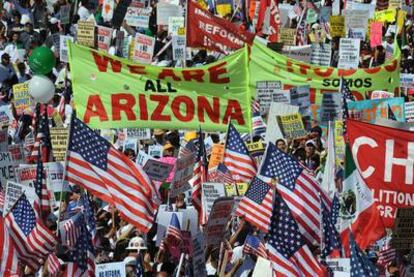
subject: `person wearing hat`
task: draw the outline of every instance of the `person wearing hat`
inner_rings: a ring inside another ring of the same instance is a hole
[[[140,255],[142,256],[141,260],[144,271],[144,276],[149,275],[147,276],[151,276],[152,267],[150,263],[151,259],[150,255],[147,251],[148,249],[145,240],[141,237],[138,236],[134,237],[129,241],[128,246],[126,249],[128,252],[128,256],[123,261],[131,263],[132,259],[130,258],[133,258],[136,262],[136,258]]]
[[[163,157],[173,157],[174,155],[174,149],[175,149],[173,145],[171,143],[167,142],[163,147]]]
[[[317,169],[318,168],[320,163],[319,159],[320,159],[318,154],[316,152],[316,148],[317,146],[314,140],[311,139],[311,140],[306,141],[305,148],[305,152],[306,156],[305,161],[305,166],[309,169],[313,171]]]
[[[165,131],[162,129],[154,129],[153,136],[154,136],[154,140],[155,144],[162,145],[166,144],[165,143],[165,137],[164,139]]]

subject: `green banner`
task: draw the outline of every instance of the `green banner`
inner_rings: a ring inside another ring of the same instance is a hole
[[[381,66],[369,68],[349,69],[339,69],[331,67],[312,65],[280,54],[270,49],[265,45],[255,40],[251,53],[250,72],[250,87],[252,95],[256,95],[256,89],[265,89],[265,85],[270,83],[274,86],[273,82],[281,82],[281,89],[288,89],[292,87],[309,85],[310,89],[311,103],[320,103],[322,93],[325,91],[338,91],[339,89],[341,76],[343,76],[354,96],[359,100],[368,98],[369,93],[375,90],[383,90],[398,93],[400,79],[399,75],[400,67],[399,69],[400,52],[398,46],[395,46],[394,56]]]
[[[248,84],[248,59],[247,48],[242,49],[214,63],[200,67],[188,68],[170,68],[139,64],[98,51],[74,44],[69,44],[69,60],[74,93],[74,99],[77,116],[92,128],[102,129],[113,128],[134,128],[196,129],[200,127],[206,131],[226,131],[230,119],[240,132],[250,132],[251,122],[250,94]]]

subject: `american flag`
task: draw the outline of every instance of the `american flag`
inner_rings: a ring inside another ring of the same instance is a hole
[[[68,219],[59,223],[59,228],[61,239],[62,246],[63,245],[70,247],[68,248],[72,248],[75,246],[78,239],[80,235],[82,230],[82,225],[80,223],[85,222],[83,213],[80,212]]]
[[[209,169],[208,180],[211,182],[218,182],[223,183],[234,184],[235,182],[232,177],[230,172],[226,166],[222,163],[219,163],[219,164],[217,167]]]
[[[40,206],[39,208],[36,204],[35,208],[38,209],[38,212],[44,220],[49,214],[51,210],[52,204],[52,197],[51,192],[47,189],[45,172],[44,171],[43,162],[39,152],[39,155],[37,161],[36,174],[36,178],[34,182],[34,186],[36,193],[40,200]]]
[[[206,222],[205,216],[203,216],[201,199],[202,189],[202,184],[208,180],[207,172],[208,174],[208,165],[207,156],[202,134],[201,130],[200,128],[198,136],[198,153],[196,157],[195,164],[193,170],[193,178],[189,182],[192,186],[192,193],[191,197],[192,199],[192,203],[197,211],[198,211],[199,219],[202,224]]]
[[[266,233],[268,232],[273,206],[272,204],[273,200],[273,187],[260,179],[254,176],[245,194],[242,198],[235,212],[239,216],[244,216],[244,219],[253,225],[258,227],[262,231]]]
[[[341,248],[340,238],[335,226],[331,221],[332,217],[333,210],[332,208],[330,212],[322,201],[322,212],[323,242],[323,246],[321,256],[322,259],[326,259],[327,257],[334,258],[338,258],[341,256],[341,252],[342,246]]]
[[[3,210],[5,198],[5,196],[1,183],[0,186],[0,217],[3,213]]]
[[[362,276],[379,276],[379,274],[378,270],[374,264],[364,255],[357,245],[352,235],[352,233],[350,233],[350,239],[349,237],[350,245],[350,255],[351,261],[350,259],[351,269],[351,277]]]
[[[17,277],[22,275],[19,272],[19,267],[18,254],[15,245],[8,229],[5,224],[5,220],[2,216],[2,213],[0,213],[0,246],[1,244],[0,253],[0,276],[7,277]],[[1,190],[0,193],[1,196]]]
[[[389,263],[396,260],[396,249],[392,247],[390,241],[389,241],[385,243],[385,244],[380,250],[378,255],[378,259],[377,263],[383,266],[385,266]]]
[[[54,276],[52,277],[58,276],[61,270],[61,264],[56,254],[52,253],[53,254],[50,254],[47,260],[47,268],[50,275],[48,276]]]
[[[271,220],[270,230],[268,236],[268,242],[266,246],[269,251],[269,259],[272,263],[272,266],[276,276],[325,276],[325,271],[321,264],[316,259],[306,244],[301,234],[288,206],[279,194],[276,191],[275,203]]]
[[[320,228],[321,224],[321,199],[324,195],[317,181],[310,175],[308,171],[301,166],[299,162],[289,155],[277,149],[273,143],[269,143],[260,170],[260,175],[264,177],[276,179],[278,191],[286,202],[292,212],[293,216],[297,222],[301,233],[308,242],[312,244],[318,244],[321,240]]]
[[[91,206],[91,203],[87,195],[88,194],[82,194],[79,200],[78,204],[83,212],[85,217],[86,217],[86,225],[87,229],[91,235],[92,236],[92,240],[94,247],[97,243],[98,238],[97,236],[96,223],[95,219],[94,212]]]
[[[348,106],[348,102],[351,101],[355,101],[355,99],[346,82],[344,78],[342,77],[341,76],[340,92],[342,95],[342,110],[343,130],[343,134],[346,134],[346,120],[350,118]]]
[[[331,215],[331,219],[330,219],[333,225],[336,226],[339,216],[340,205],[339,198],[337,193],[335,193],[335,194],[332,201]]]
[[[252,120],[252,131],[253,129],[252,135],[253,137],[258,136],[262,137],[263,139],[266,132],[266,125],[263,120],[263,119],[260,114],[261,113],[253,113]]]
[[[57,243],[57,241],[53,234],[45,227],[34,210],[24,194],[22,195],[5,218],[5,221],[18,253],[19,260],[25,265],[36,271],[44,262],[50,253],[54,251],[54,248]]]
[[[388,119],[396,121],[397,120],[396,117],[389,104],[388,105]]]
[[[260,114],[260,101],[257,99],[253,99],[252,102],[251,106],[252,112],[253,114],[258,113]]]
[[[183,239],[182,235],[179,221],[176,213],[173,213],[171,217],[170,223],[168,227],[167,226],[166,237],[170,240],[174,240],[177,242],[181,242]]]
[[[266,259],[267,259],[267,254],[265,246],[258,237],[252,235],[248,235],[246,238],[246,239],[243,246],[243,253],[248,254],[250,254],[262,257]]]
[[[230,171],[234,180],[237,182],[249,182],[256,174],[256,165],[255,160],[250,157],[249,152],[247,148],[235,127],[230,123],[227,134],[226,144],[223,163]]]
[[[406,265],[402,262],[401,262],[398,267],[398,271],[399,275],[397,276],[404,277],[408,276],[407,271],[407,265]]]
[[[48,162],[50,159],[52,145],[50,140],[49,121],[47,111],[47,105],[43,106],[40,103],[36,108],[36,118],[35,129],[37,132],[35,139],[35,143],[34,143],[30,157],[31,161],[36,161],[40,155],[43,162]]]
[[[100,136],[78,119],[73,117],[71,127],[68,151],[67,170],[67,179],[70,184],[82,186],[93,194],[116,208],[124,219],[135,226],[141,231],[146,233],[151,228],[156,210],[158,206],[158,196],[155,188],[142,168],[134,163],[123,154],[114,148],[110,143]]]
[[[95,265],[94,261],[95,257],[94,250],[92,243],[92,238],[90,234],[86,228],[86,224],[84,219],[79,223],[81,227],[81,235],[79,236],[75,246],[73,250],[69,252],[69,261],[65,270],[63,276],[88,276],[92,277],[95,276]]]
[[[133,276],[138,277],[143,277],[144,275],[144,269],[142,263],[142,257],[140,253],[139,252],[136,258],[136,262],[135,275]]]

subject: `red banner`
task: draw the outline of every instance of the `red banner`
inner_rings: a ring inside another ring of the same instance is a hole
[[[226,20],[213,15],[204,9],[198,4],[192,0],[188,1],[188,15],[187,23],[188,21],[187,34],[187,47],[201,47],[227,54],[232,51],[243,47],[244,43],[251,45],[254,39],[254,34],[248,32],[244,32],[239,29],[238,26]]]
[[[409,131],[380,126],[353,120],[347,120],[347,132],[350,142],[351,150],[357,167],[362,176],[369,188],[373,191],[374,199],[378,202],[378,206],[385,225],[388,229],[393,226],[396,213],[398,207],[414,207],[414,133]]]

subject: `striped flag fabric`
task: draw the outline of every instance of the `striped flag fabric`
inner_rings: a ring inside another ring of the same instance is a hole
[[[53,234],[45,227],[27,199],[24,192],[15,205],[7,215],[5,221],[18,253],[19,261],[33,270],[37,270],[45,261],[50,253],[54,251],[54,248],[57,243],[57,241]]]
[[[36,115],[35,130],[37,131],[34,144],[30,156],[30,161],[36,161],[39,156],[41,157],[43,162],[49,162],[50,158],[52,146],[50,139],[49,121],[47,111],[47,106],[42,106],[42,104],[38,104],[36,108]]]
[[[361,250],[357,245],[352,235],[352,233],[349,233],[350,249],[350,253],[351,253],[350,257],[351,271],[351,277],[364,276],[379,276],[379,272],[375,265],[363,254]]]
[[[52,203],[52,197],[51,193],[53,193],[47,189],[45,172],[42,159],[39,152],[39,155],[37,161],[36,174],[36,178],[34,182],[34,186],[37,196],[39,197],[40,207],[35,206],[36,210],[37,208],[39,213],[43,219],[47,217],[51,211]]]
[[[396,259],[397,255],[396,249],[392,247],[390,241],[389,241],[385,243],[385,244],[380,250],[378,254],[378,259],[377,263],[383,266],[385,266]]]
[[[249,186],[245,194],[240,201],[235,213],[238,216],[242,216],[247,221],[258,228],[262,231],[266,233],[268,232],[273,206],[273,196],[274,190],[272,186],[258,178],[254,177]]]
[[[201,130],[200,128],[198,135],[198,149],[194,167],[193,168],[193,178],[189,182],[192,187],[192,192],[191,197],[193,206],[198,212],[200,222],[203,224],[207,221],[206,220],[203,215],[202,208],[201,198],[202,192],[202,183],[207,182],[208,178],[207,173],[208,175],[208,165],[207,156],[202,134]]]
[[[292,212],[292,215],[298,224],[300,232],[309,243],[314,244],[319,244],[321,240],[320,228],[321,224],[321,198],[324,194],[316,180],[310,174],[299,162],[289,155],[277,149],[273,143],[269,142],[260,170],[260,175],[267,178],[277,179],[277,188],[281,196],[286,202],[289,208]]]
[[[355,101],[355,99],[348,86],[344,78],[342,76],[341,78],[340,88],[340,92],[342,95],[342,111],[343,129],[343,133],[345,136],[346,132],[346,120],[350,118],[350,116],[348,106],[348,102],[351,101]]]
[[[325,276],[326,272],[324,268],[316,259],[313,255],[302,236],[289,208],[287,203],[283,200],[280,194],[276,192],[275,195],[275,203],[271,219],[270,230],[268,236],[268,242],[266,246],[269,251],[269,260],[271,261],[274,273],[278,276]]]
[[[83,212],[86,219],[86,225],[87,229],[91,235],[92,236],[92,240],[94,247],[97,243],[97,239],[98,241],[97,234],[96,223],[95,219],[94,212],[91,206],[91,202],[86,193],[82,194],[79,200],[78,204],[81,208],[82,213]]]
[[[260,240],[258,237],[252,235],[248,235],[246,238],[246,239],[243,246],[243,253],[246,254],[251,254],[257,256],[263,257],[263,258],[267,259],[267,254],[265,246]]]
[[[166,235],[167,239],[177,241],[175,242],[179,242],[183,241],[183,239],[182,235],[179,221],[176,213],[173,213],[171,217],[170,223],[168,227],[167,228]]]
[[[19,267],[18,254],[15,245],[8,229],[2,216],[2,213],[0,213],[0,245],[2,246],[0,249],[0,276],[7,277],[17,277],[22,275],[19,272]],[[0,194],[1,196],[1,189]]]
[[[78,238],[81,234],[82,228],[83,227],[79,224],[84,221],[83,217],[83,213],[77,213],[77,214],[68,219],[63,221],[59,223],[59,229],[61,240],[62,245],[68,246],[69,248],[73,248],[76,244]]]
[[[48,276],[52,276],[54,277],[58,276],[61,270],[61,264],[56,254],[52,253],[53,254],[50,254],[47,260],[47,269],[50,275]]]
[[[321,258],[326,259],[327,257],[332,258],[337,258],[341,257],[341,251],[342,247],[340,237],[337,231],[335,226],[332,222],[332,213],[336,212],[333,207],[330,212],[322,201],[322,220],[323,242],[323,247],[321,253]]]
[[[0,185],[0,217],[3,213],[3,209],[4,205],[5,197],[4,191],[1,184]]]
[[[231,175],[230,171],[228,169],[223,163],[219,163],[219,164],[217,167],[209,169],[208,178],[209,181],[212,182],[219,182],[223,183],[234,184],[235,182]]]
[[[136,258],[135,275],[133,276],[138,277],[143,277],[144,275],[144,270],[142,262],[142,257],[140,253],[139,252]]]
[[[247,147],[241,138],[239,133],[233,125],[229,123],[227,134],[223,163],[230,171],[234,180],[237,182],[249,182],[255,176],[257,171],[256,166],[255,160],[250,156]]]
[[[66,180],[72,185],[77,185],[83,187],[93,194],[114,207],[119,211],[122,218],[135,226],[140,231],[147,233],[151,227],[153,222],[155,213],[158,206],[158,196],[155,188],[142,168],[116,149],[107,141],[74,116],[72,119],[69,142],[67,164],[66,168],[67,174]]]

